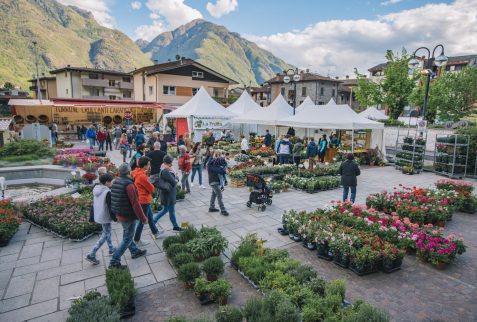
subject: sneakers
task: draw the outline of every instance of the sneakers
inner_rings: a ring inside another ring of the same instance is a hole
[[[200,185],[201,190],[202,189],[206,189],[206,187],[204,185]]]
[[[209,208],[209,212],[219,212],[219,209],[215,208]]]
[[[174,227],[173,230],[173,231],[182,232],[184,231],[184,229],[180,227],[176,226],[178,227]]]
[[[138,251],[131,255],[132,259],[134,259],[144,256],[147,252],[147,250],[143,249],[139,249]]]
[[[226,211],[221,211],[221,215],[225,216],[229,216],[229,213]]]
[[[94,265],[98,265],[100,263],[99,260],[89,254],[86,256],[86,260],[87,260],[93,264]]]
[[[119,263],[110,263],[109,267],[108,267],[109,269],[114,268],[123,269],[127,269],[127,266],[126,265],[122,265]]]
[[[224,186],[221,186],[220,189],[221,193],[222,192],[225,190]]]
[[[137,246],[145,246],[151,243],[149,242],[151,241],[142,240],[138,240],[140,241],[135,242],[137,241],[134,241]]]
[[[160,229],[157,230],[159,231],[155,234],[153,234],[154,239],[156,239],[156,240],[160,238],[160,236],[164,234],[164,230]]]
[[[191,189],[192,188],[194,187],[194,183],[192,181],[190,184]]]
[[[113,255],[116,250],[116,248],[111,249],[109,251],[109,255]]]

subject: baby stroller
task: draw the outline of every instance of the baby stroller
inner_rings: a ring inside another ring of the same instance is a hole
[[[260,211],[265,211],[267,205],[272,205],[272,195],[270,187],[261,176],[257,175],[247,175],[247,186],[252,188],[254,190],[250,193],[249,200],[247,203],[247,207],[251,208],[253,204],[257,204]]]

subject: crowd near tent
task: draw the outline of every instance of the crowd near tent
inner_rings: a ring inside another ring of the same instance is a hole
[[[374,107],[369,107],[365,110],[358,114],[369,119],[374,120],[384,120],[388,119],[388,116],[383,113],[384,112],[377,109],[377,108],[373,106]]]
[[[230,119],[236,116],[234,113],[228,110],[214,100],[210,96],[203,86],[201,87],[197,93],[187,102],[183,105],[165,116],[168,119],[174,118],[177,122],[177,136],[187,133],[193,133],[194,135],[195,141],[199,141],[206,129],[215,130],[231,129]]]

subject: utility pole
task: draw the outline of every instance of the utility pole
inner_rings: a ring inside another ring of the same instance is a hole
[[[35,41],[33,41],[34,49],[35,60],[36,70],[36,79],[37,95],[37,99],[42,100],[40,88],[39,73],[38,61],[37,50],[37,42]]]

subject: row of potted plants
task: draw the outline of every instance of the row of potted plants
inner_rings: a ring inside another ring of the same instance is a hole
[[[294,188],[303,190],[312,193],[320,191],[330,190],[339,187],[341,180],[339,176],[325,176],[313,178],[308,178],[291,175],[285,177],[284,181]]]
[[[251,156],[258,157],[270,157],[275,155],[275,152],[272,148],[264,146],[260,146],[262,147],[254,148],[250,148],[249,153]]]
[[[472,183],[467,181],[447,179],[441,179],[436,182],[437,189],[456,193],[455,202],[455,206],[459,211],[472,214],[477,212],[477,198],[474,194],[474,187]]]
[[[21,222],[21,218],[18,213],[10,199],[0,200],[0,247],[6,246],[17,231],[19,226]]]

